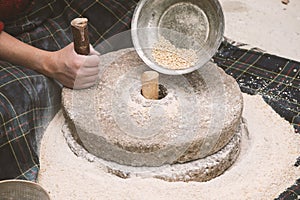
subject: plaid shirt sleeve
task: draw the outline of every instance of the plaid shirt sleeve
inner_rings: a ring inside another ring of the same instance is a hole
[[[3,30],[4,28],[4,24],[1,20],[0,22],[0,34]]]

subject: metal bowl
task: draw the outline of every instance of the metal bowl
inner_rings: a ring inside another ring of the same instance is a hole
[[[199,68],[208,62],[216,52],[222,40],[224,29],[224,17],[221,6],[217,0],[141,0],[138,4],[133,15],[131,32],[133,44],[138,54],[145,63],[151,68],[161,73],[173,75],[183,74],[191,72]],[[161,36],[170,41],[176,48],[191,49],[197,53],[197,60],[194,65],[184,69],[171,69],[158,65],[152,55],[152,51]]]
[[[50,198],[48,194],[41,186],[36,183],[34,183],[29,181],[21,180],[6,180],[4,181],[0,181],[0,199],[3,200],[21,200],[19,199],[26,200],[50,200]]]

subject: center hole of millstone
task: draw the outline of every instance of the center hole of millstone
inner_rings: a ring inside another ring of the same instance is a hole
[[[158,99],[156,100],[160,100],[166,97],[168,93],[167,94],[167,89],[164,85],[160,84],[159,84]],[[142,92],[142,89],[141,91],[141,95],[144,96]]]
[[[167,95],[167,89],[164,85],[160,84],[159,85],[159,93],[158,100],[160,100],[166,97]]]

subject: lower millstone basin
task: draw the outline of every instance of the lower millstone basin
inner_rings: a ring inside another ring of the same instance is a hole
[[[241,137],[243,129],[242,116],[243,102],[241,92],[235,80],[214,64],[210,62],[198,70],[186,75],[171,76],[160,74],[159,81],[164,94],[162,98],[158,100],[145,99],[141,93],[141,74],[149,69],[139,58],[134,49],[126,49],[106,54],[101,56],[101,71],[99,75],[99,81],[94,87],[83,90],[77,90],[63,89],[62,97],[64,114],[66,119],[65,136],[72,150],[76,154],[98,163],[109,172],[124,178],[137,176],[146,177],[154,177],[169,181],[207,181],[220,175],[233,164],[239,154]]]

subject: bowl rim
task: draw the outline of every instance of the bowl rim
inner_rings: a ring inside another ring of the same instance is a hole
[[[19,183],[24,185],[24,184],[36,189],[41,192],[45,194],[49,200],[51,199],[47,191],[39,184],[35,182],[26,180],[16,179],[11,179],[7,180],[0,180],[0,187],[3,184],[8,184]]]

